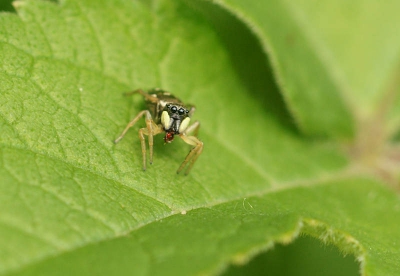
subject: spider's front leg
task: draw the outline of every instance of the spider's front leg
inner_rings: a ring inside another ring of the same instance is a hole
[[[139,131],[139,137],[141,141],[142,152],[143,160],[143,170],[146,170],[146,148],[144,135],[148,135],[149,139],[150,159],[150,163],[152,163],[153,159],[153,136],[161,132],[162,132],[162,128],[155,124],[149,111],[148,110],[144,110],[140,112],[139,112],[137,116],[130,122],[128,124],[122,133],[114,142],[114,143],[118,143],[125,135],[130,128],[134,126],[139,119],[143,116],[145,116],[146,126],[146,128],[141,128]]]
[[[194,131],[196,135],[198,131],[200,124],[197,120],[194,124],[187,128],[185,132],[181,134],[180,133],[180,138],[185,142],[190,145],[194,146],[188,154],[177,171],[178,174],[183,170],[185,166],[189,163],[188,167],[186,168],[185,175],[189,173],[195,162],[202,152],[203,148],[203,142],[199,140],[196,136],[186,136],[186,134],[191,132]]]
[[[146,148],[144,135],[148,135],[149,144],[150,156],[150,164],[154,163],[153,162],[153,136],[154,136],[164,131],[162,127],[157,125],[151,120],[151,129],[149,132],[149,128],[141,128],[139,131],[139,137],[141,141],[142,154],[143,160],[143,170],[146,170]]]

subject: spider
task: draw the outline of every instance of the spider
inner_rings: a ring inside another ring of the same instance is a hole
[[[135,94],[141,94],[144,98],[147,105],[147,110],[140,111],[128,124],[121,134],[113,143],[118,143],[124,137],[127,132],[141,117],[145,117],[146,127],[139,129],[139,136],[141,143],[143,162],[143,170],[146,170],[146,151],[145,134],[148,138],[150,157],[150,165],[153,161],[153,136],[165,132],[164,139],[165,143],[171,143],[174,139],[175,135],[179,136],[185,143],[194,146],[188,154],[180,166],[177,171],[178,175],[186,166],[185,175],[189,173],[196,160],[202,152],[203,148],[203,143],[196,137],[200,126],[200,122],[196,121],[189,127],[190,119],[196,108],[191,105],[184,105],[181,100],[170,93],[161,89],[155,88],[146,92],[141,89],[136,90],[126,94],[127,96]],[[187,134],[194,132],[193,137]]]

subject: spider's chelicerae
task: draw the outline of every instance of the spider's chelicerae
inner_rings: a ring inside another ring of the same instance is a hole
[[[176,172],[179,173],[187,166],[184,174],[188,174],[196,160],[202,152],[203,148],[203,143],[197,137],[200,124],[198,121],[189,126],[191,115],[195,112],[195,107],[190,105],[184,105],[181,100],[166,91],[156,88],[146,92],[140,89],[133,91],[126,95],[141,94],[144,98],[147,104],[147,110],[140,111],[137,116],[132,119],[126,127],[120,136],[113,142],[117,143],[122,139],[130,128],[143,116],[145,117],[146,127],[139,129],[139,137],[141,141],[142,154],[143,158],[143,170],[146,170],[146,153],[145,134],[148,138],[150,155],[150,164],[152,164],[153,158],[153,136],[165,132],[164,142],[171,143],[176,135],[189,145],[194,146],[188,154]],[[194,132],[192,136],[187,134]]]

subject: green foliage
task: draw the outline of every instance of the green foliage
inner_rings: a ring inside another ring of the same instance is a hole
[[[298,6],[278,1],[245,1],[221,1],[219,6],[204,2],[103,0],[66,0],[59,3],[40,1],[15,1],[17,14],[0,13],[0,274],[11,275],[154,275],[210,274],[220,272],[231,263],[243,264],[256,254],[270,248],[276,243],[287,244],[303,233],[335,245],[345,254],[352,254],[359,260],[363,275],[399,275],[400,199],[387,184],[398,183],[398,169],[392,156],[398,152],[388,141],[397,131],[398,113],[397,63],[400,43],[400,36],[393,34],[397,22],[396,8],[357,2],[316,5],[307,0]],[[178,176],[174,173],[190,149],[181,140],[163,147],[162,137],[156,137],[154,162],[145,173],[141,169],[141,150],[135,127],[117,146],[112,142],[136,113],[143,108],[141,97],[125,98],[122,94],[133,89],[161,87],[196,105],[195,119],[201,120],[200,138],[205,142],[205,149],[189,176]],[[273,82],[266,58],[243,22],[251,27],[267,53],[278,85]],[[247,71],[245,58],[234,53],[248,54]],[[342,26],[330,25],[335,18]],[[370,30],[380,36],[367,36]],[[218,33],[208,21],[214,22]]]

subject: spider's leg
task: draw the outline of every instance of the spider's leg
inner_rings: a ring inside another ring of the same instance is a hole
[[[135,125],[136,122],[143,116],[145,116],[146,126],[146,128],[143,128],[139,130],[139,137],[141,141],[142,152],[143,158],[143,168],[145,171],[146,167],[146,149],[144,135],[148,135],[149,139],[150,157],[150,163],[152,163],[153,157],[153,136],[163,131],[160,127],[156,125],[152,119],[150,112],[147,110],[143,110],[130,122],[128,124],[122,133],[114,142],[114,143],[118,143],[125,135],[129,129],[130,128]]]
[[[200,123],[199,121],[195,121],[194,123],[187,128],[184,132],[185,135],[193,132],[193,136],[198,136],[198,132],[200,127]]]
[[[158,134],[162,132],[163,128],[157,125],[152,121],[152,123],[151,121],[152,127],[150,131],[149,128],[141,128],[139,131],[139,137],[141,141],[142,154],[143,162],[143,170],[146,170],[146,148],[145,139],[144,135],[148,135],[149,139],[150,160],[150,164],[152,164],[153,158],[153,136]]]
[[[180,173],[185,167],[189,162],[188,168],[187,166],[185,173],[186,174],[188,174],[192,168],[194,164],[199,157],[203,150],[203,142],[202,142],[195,136],[185,136],[186,132],[189,132],[195,130],[195,131],[199,128],[200,124],[199,122],[196,122],[186,130],[183,134],[179,135],[185,143],[194,146],[190,151],[183,162],[182,163],[177,172],[178,173]]]
[[[153,140],[153,136],[154,136],[164,131],[162,127],[156,124],[155,124],[153,120],[147,121],[149,120],[146,120],[147,128],[143,129],[147,131],[144,132],[144,134],[148,135],[149,144],[150,158],[150,164],[154,163],[153,162],[153,147],[154,143]]]
[[[189,110],[188,116],[191,117],[192,117],[193,113],[195,112],[196,108],[194,105],[189,104],[188,106],[187,104],[187,106]]]
[[[139,94],[143,96],[146,100],[152,103],[158,103],[159,99],[155,96],[147,93],[141,89],[138,89],[133,91],[125,93],[125,96],[130,96],[134,94]]]
[[[129,128],[133,127],[140,118],[145,115],[146,117],[146,122],[147,124],[147,120],[152,120],[152,118],[150,113],[148,110],[144,110],[140,112],[139,112],[137,116],[131,121],[128,124],[122,133],[114,142],[114,143],[118,143],[125,135],[129,129]]]

